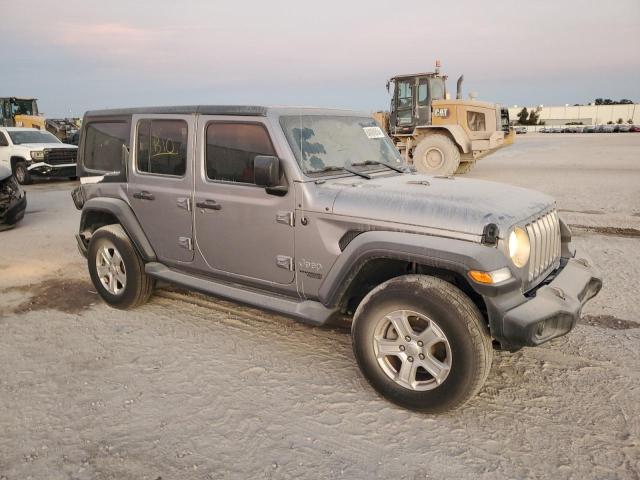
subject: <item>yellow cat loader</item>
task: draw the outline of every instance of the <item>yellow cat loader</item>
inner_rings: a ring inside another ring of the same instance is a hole
[[[74,135],[78,130],[80,126],[80,118],[46,119],[39,112],[36,98],[0,97],[0,126],[35,128],[48,131],[54,135],[64,143],[69,143]]]
[[[469,171],[477,160],[513,142],[514,133],[509,126],[508,109],[497,104],[474,100],[463,100],[461,89],[463,77],[458,78],[456,100],[450,100],[446,87],[447,76],[439,74],[440,65],[438,61],[434,72],[394,76],[387,82],[387,90],[393,84],[393,89],[390,112],[375,112],[374,117],[390,136],[407,162],[414,165],[418,172],[439,175],[463,174]]]
[[[0,125],[43,129],[45,128],[45,118],[39,115],[37,103],[37,98],[0,97]]]

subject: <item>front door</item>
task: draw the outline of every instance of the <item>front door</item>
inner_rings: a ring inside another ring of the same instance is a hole
[[[192,237],[193,149],[195,136],[194,129],[194,116],[184,115],[134,115],[132,119],[132,142],[128,192],[129,201],[160,261],[168,263],[191,262],[194,257]]]
[[[414,124],[414,97],[415,79],[411,78],[405,79],[397,80],[396,93],[396,126],[399,127],[410,126]]]
[[[291,188],[284,196],[270,194],[254,183],[253,163],[256,155],[277,155],[267,122],[262,119],[248,121],[218,116],[201,116],[198,122],[198,150],[194,202],[194,214],[196,246],[210,270],[270,283],[289,284],[294,281],[294,231],[293,227],[294,193]]]

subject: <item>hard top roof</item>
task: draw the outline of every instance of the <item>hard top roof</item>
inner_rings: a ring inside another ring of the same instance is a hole
[[[95,110],[87,111],[85,115],[88,117],[111,116],[142,114],[192,114],[215,115],[244,116],[267,116],[268,114],[281,115],[320,115],[324,114],[329,115],[339,115],[370,116],[370,114],[351,110],[310,107],[266,106],[246,105],[186,105],[184,106],[163,106],[130,108]]]

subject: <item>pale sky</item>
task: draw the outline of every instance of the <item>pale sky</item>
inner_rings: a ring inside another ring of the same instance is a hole
[[[640,0],[430,1],[351,1],[347,0],[291,1],[98,0],[42,1],[0,0],[0,73],[0,96],[35,96],[47,116],[80,115],[87,109],[152,105],[201,104],[249,104],[308,105],[351,108],[368,111],[388,108],[389,98],[385,88],[386,79],[396,74],[431,71],[436,58],[442,61],[442,71],[449,74],[448,90],[455,91],[455,81],[462,72],[465,76],[464,92],[477,91],[480,98],[508,105],[587,103],[598,97],[640,101]]]

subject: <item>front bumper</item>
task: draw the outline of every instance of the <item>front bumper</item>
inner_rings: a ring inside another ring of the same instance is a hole
[[[47,177],[66,177],[68,178],[77,176],[76,169],[76,163],[63,164],[57,165],[51,165],[44,162],[39,162],[37,163],[33,163],[28,166],[28,169],[31,175]]]
[[[527,293],[527,295],[511,293],[490,298],[485,298],[490,316],[494,337],[507,349],[539,345],[552,339],[566,334],[573,329],[580,316],[583,306],[602,289],[602,277],[585,253],[576,252],[572,259],[563,259],[562,266],[532,292]]]

